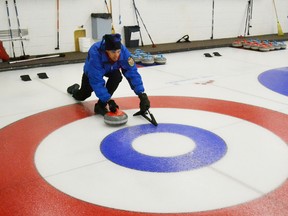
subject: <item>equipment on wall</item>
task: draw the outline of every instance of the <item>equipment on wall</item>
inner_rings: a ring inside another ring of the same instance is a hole
[[[15,49],[14,45],[13,36],[11,24],[9,9],[8,1],[7,0],[5,1],[6,5],[7,15],[9,27],[9,29],[10,34],[12,49],[14,59],[16,57],[15,53]]]
[[[188,42],[192,42],[189,40],[189,35],[185,35],[178,40],[177,41],[176,43]]]
[[[61,48],[59,47],[60,45],[59,46],[60,41],[59,43],[60,39],[60,23],[59,25],[60,21],[60,0],[56,0],[56,23],[57,39],[57,48],[56,46],[55,50],[59,50]]]
[[[250,28],[252,27],[251,22],[253,10],[253,0],[248,0],[247,8],[246,13],[246,19],[244,32],[244,36],[249,35],[250,35]]]
[[[115,34],[115,30],[113,22],[112,9],[112,4],[111,0],[110,0],[109,4],[110,2],[110,8],[109,10],[108,4],[106,0],[104,0],[105,2],[106,7],[109,14],[111,14],[112,24],[111,29],[111,33],[114,34]]]
[[[112,1],[111,0],[109,1],[110,5],[110,11],[112,22],[112,31],[111,29],[112,34],[115,34],[115,30],[113,22],[112,8]]]
[[[281,26],[279,21],[276,7],[275,0],[273,0],[273,3],[275,11],[277,22],[278,35],[281,36],[285,35],[284,34]]]
[[[118,4],[119,6],[119,23],[117,24],[121,25],[122,23],[121,9],[121,0],[119,0]]]
[[[133,0],[133,4],[135,11],[135,15],[137,23],[138,28],[139,26],[139,31],[141,43],[141,46],[144,46],[143,40],[140,28],[138,16],[137,12],[135,8],[136,8],[135,1]]]
[[[211,35],[210,39],[213,39],[214,35],[214,9],[215,3],[214,5],[214,0],[212,2],[212,26]]]
[[[133,4],[135,11],[137,21],[138,27],[139,25],[138,16],[139,16],[144,27],[149,37],[152,44],[152,47],[155,48],[156,46],[153,41],[150,34],[149,33],[145,24],[143,20],[137,7],[136,6],[135,0],[133,0]],[[140,34],[142,45],[143,47],[143,42],[141,34],[141,30],[140,29]]]
[[[26,57],[23,41],[23,36],[21,28],[20,23],[18,12],[16,0],[14,0],[14,4],[15,12],[17,20],[18,28],[18,32],[20,37],[21,45],[24,59],[25,58],[29,57],[27,55]]]

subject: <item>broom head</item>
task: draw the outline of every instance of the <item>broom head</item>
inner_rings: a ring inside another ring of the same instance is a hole
[[[281,26],[279,20],[277,23],[278,32],[278,36],[283,36],[284,34]]]

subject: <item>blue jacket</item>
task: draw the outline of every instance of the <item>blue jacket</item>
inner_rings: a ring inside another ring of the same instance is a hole
[[[105,84],[104,76],[116,70],[121,69],[122,73],[129,83],[132,90],[138,95],[144,92],[144,88],[141,76],[140,75],[128,49],[123,45],[121,45],[121,52],[119,60],[112,65],[105,51],[105,41],[99,41],[92,45],[88,52],[88,55],[85,62],[84,69],[84,73],[88,76],[90,84],[97,97],[103,102],[107,102],[112,96],[108,93],[107,87],[106,89]]]

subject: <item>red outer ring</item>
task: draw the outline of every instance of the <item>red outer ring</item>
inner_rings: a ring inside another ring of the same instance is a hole
[[[93,108],[95,101],[79,104],[75,104],[53,109],[27,117],[3,128],[0,131],[0,171],[1,175],[0,182],[0,215],[27,215],[31,216],[48,215],[87,216],[94,215],[109,216],[113,215],[122,216],[158,216],[164,214],[145,213],[132,212],[108,208],[85,202],[69,196],[59,191],[45,181],[38,173],[34,164],[34,155],[37,147],[42,140],[51,133],[61,127],[67,124],[93,115]],[[206,111],[219,113],[236,117],[254,123],[271,131],[288,143],[288,116],[282,113],[254,106],[234,102],[211,99],[170,96],[149,96],[153,108],[176,108],[202,110]],[[288,179],[280,187],[258,199],[239,205],[217,210],[192,213],[165,214],[171,216],[243,216],[259,215],[264,216],[288,216]],[[118,98],[117,103],[123,110],[128,109],[137,109],[139,102],[138,97],[130,97],[126,98]]]

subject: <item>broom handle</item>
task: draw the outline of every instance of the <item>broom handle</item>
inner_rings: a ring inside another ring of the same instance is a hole
[[[112,31],[111,29],[112,34],[115,34],[115,30],[113,22],[112,8],[112,0],[109,1],[110,5],[110,10],[112,22]]]
[[[277,20],[277,23],[279,21],[277,12],[276,7],[275,0],[273,0],[274,7]]]

